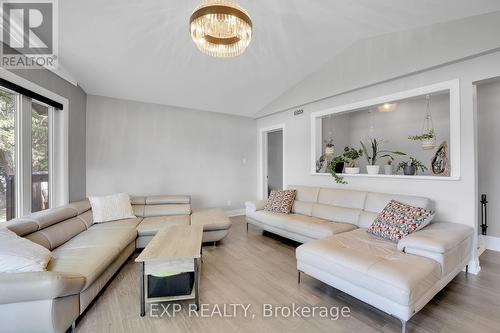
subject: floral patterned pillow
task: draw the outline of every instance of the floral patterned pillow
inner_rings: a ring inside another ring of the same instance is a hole
[[[282,191],[272,191],[266,203],[264,210],[271,212],[289,214],[292,208],[294,202],[296,191],[294,190],[286,190]]]
[[[367,231],[368,233],[396,242],[413,232],[421,229],[431,222],[434,216],[434,212],[418,207],[410,206],[394,200],[391,200],[383,210],[377,217]]]

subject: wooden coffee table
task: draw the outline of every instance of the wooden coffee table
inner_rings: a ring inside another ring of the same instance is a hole
[[[203,225],[190,226],[186,225],[184,226],[168,226],[160,230],[148,244],[134,262],[141,263],[141,269],[140,284],[141,292],[140,315],[145,316],[145,304],[155,302],[177,301],[181,300],[194,299],[199,310],[199,273],[202,244],[203,230]],[[147,276],[151,275],[164,273],[177,274],[188,272],[194,272],[194,284],[191,295],[171,296],[148,298]]]

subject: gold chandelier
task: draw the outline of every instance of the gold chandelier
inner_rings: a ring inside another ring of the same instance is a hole
[[[232,2],[223,0],[213,0],[205,3],[196,8],[190,19],[190,25],[191,37],[200,51],[208,55],[216,57],[234,57],[243,53],[251,41],[252,35],[252,22],[247,12],[238,5]]]

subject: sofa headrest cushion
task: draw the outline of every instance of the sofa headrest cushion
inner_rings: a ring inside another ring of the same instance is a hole
[[[63,207],[54,208],[30,214],[7,222],[5,226],[18,235],[23,236],[50,226],[65,220],[77,216],[77,210],[64,205]]]
[[[318,196],[320,188],[319,187],[301,186],[295,185],[292,185],[288,186],[289,191],[290,190],[296,190],[296,193],[295,200],[305,202],[309,202],[316,203],[318,199]]]
[[[432,203],[430,199],[423,197],[392,194],[369,192],[367,195],[364,210],[368,212],[376,213],[380,213],[387,205],[392,200],[400,202],[407,205],[423,208],[427,210],[433,210]]]
[[[85,199],[83,200],[71,203],[68,205],[66,206],[68,207],[76,210],[78,215],[82,214],[91,209],[91,207],[90,203],[88,199]]]
[[[366,199],[367,192],[362,191],[350,190],[345,190],[329,188],[320,188],[318,198],[318,203],[321,204],[329,205],[347,208],[363,209]]]
[[[146,199],[146,204],[148,205],[169,204],[189,204],[190,202],[190,196],[184,195],[160,195],[156,196],[147,196]]]
[[[25,236],[25,237],[33,242],[43,246],[49,250],[53,250],[61,245],[65,243],[80,233],[86,230],[87,228],[83,220],[77,217],[69,219],[30,234]]]

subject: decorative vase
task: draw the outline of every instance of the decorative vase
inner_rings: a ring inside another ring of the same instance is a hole
[[[326,147],[325,150],[325,154],[328,155],[333,155],[335,152],[335,148],[333,147]]]
[[[335,168],[335,173],[343,173],[344,167],[344,162],[341,162],[336,164],[334,170]]]
[[[448,146],[446,141],[443,141],[437,150],[432,160],[431,167],[432,172],[434,175],[445,176],[449,176],[448,150]]]
[[[366,167],[368,175],[374,175],[379,174],[380,168],[380,166],[378,165],[367,165]]]
[[[392,175],[393,173],[393,166],[388,164],[387,163],[384,167],[384,174],[387,175]]]
[[[360,170],[360,168],[358,167],[346,167],[345,169],[345,173],[348,174],[359,174]]]
[[[416,171],[415,167],[412,165],[408,165],[403,168],[404,175],[411,176],[415,175]]]

